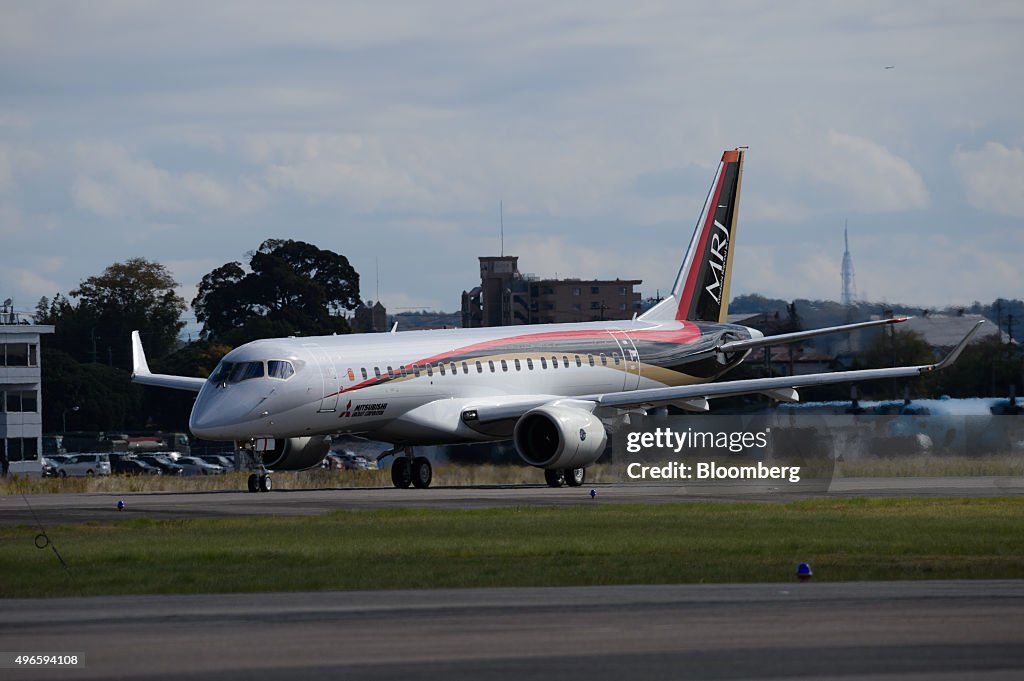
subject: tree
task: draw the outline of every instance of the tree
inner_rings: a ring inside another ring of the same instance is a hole
[[[270,239],[262,243],[257,251],[250,254],[248,274],[239,262],[230,262],[205,275],[199,285],[197,297],[192,302],[198,321],[203,324],[203,337],[234,345],[258,338],[287,335],[316,335],[350,332],[347,320],[331,311],[342,309],[353,310],[359,303],[359,278],[346,257],[301,241]]]
[[[935,352],[919,334],[912,331],[897,331],[890,325],[877,338],[875,342],[861,358],[864,367],[859,366],[861,362],[855,363],[855,368],[878,368],[927,365],[936,361]],[[931,386],[926,377],[920,377],[868,383],[858,388],[866,396],[874,395],[881,398],[887,391],[889,399],[901,398],[906,388],[912,397],[928,397],[931,393]]]
[[[1003,342],[999,336],[993,335],[972,342],[965,349],[954,365],[929,377],[934,386],[932,391],[937,395],[948,395],[955,398],[967,397],[1006,396],[1010,390],[1010,386],[1016,386],[1019,395],[1022,363],[1019,346]]]
[[[163,265],[139,257],[111,265],[100,275],[87,278],[70,295],[79,300],[76,306],[59,293],[51,300],[42,298],[36,308],[37,322],[55,325],[56,331],[52,346],[83,362],[100,362],[127,368],[131,366],[130,332],[140,330],[150,356],[160,357],[169,353],[178,345],[178,335],[184,326],[181,316],[186,308],[185,301],[173,291],[178,284]]]
[[[144,425],[141,415],[142,387],[131,383],[129,373],[125,370],[92,363],[80,363],[63,351],[44,347],[42,351],[41,368],[43,388],[43,429],[49,432],[62,432],[66,420],[68,430],[107,431],[119,431],[139,428]]]
[[[101,275],[87,278],[71,295],[80,299],[79,309],[96,322],[97,327],[105,334],[108,347],[112,347],[125,366],[130,366],[131,351],[129,337],[132,330],[140,330],[149,353],[158,358],[172,351],[178,344],[178,335],[184,326],[181,316],[186,308],[185,301],[173,291],[178,284],[163,265],[140,258],[133,258],[124,263],[116,263],[108,267]]]

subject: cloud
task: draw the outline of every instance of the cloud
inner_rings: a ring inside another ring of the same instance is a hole
[[[25,145],[8,144],[0,141],[0,193],[12,192],[15,188],[16,179],[19,175],[24,176],[37,172],[46,164],[43,154]]]
[[[813,215],[813,211],[806,205],[800,202],[782,197],[774,197],[763,194],[748,195],[742,199],[744,204],[741,209],[741,220],[746,221],[752,220],[796,224],[804,222]]]
[[[11,236],[24,231],[25,227],[25,221],[21,211],[10,198],[0,195],[0,237],[5,236]],[[4,269],[0,266],[0,270]]]
[[[13,182],[14,175],[13,171],[11,155],[9,149],[6,145],[0,145],[0,192],[5,192],[9,190]]]
[[[506,252],[519,256],[519,266],[521,271],[542,277],[605,278],[613,278],[617,276],[628,276],[622,272],[629,266],[616,251],[575,242],[570,243],[562,236],[536,236],[528,237],[506,238]]]
[[[993,252],[986,242],[936,234],[924,240],[916,235],[889,231],[885,233],[859,234],[853,253],[858,297],[865,300],[898,302],[929,307],[970,304],[973,300],[990,300],[997,296],[1014,297],[1019,285],[1019,261],[1023,253],[1024,238],[1005,238],[1001,251]],[[734,266],[734,295],[756,292],[769,297],[838,300],[841,288],[841,265],[842,241],[840,236],[831,243],[802,242],[781,247],[769,246],[755,250],[739,248]]]
[[[0,290],[15,291],[23,296],[27,295],[31,297],[31,301],[16,300],[18,309],[28,309],[34,306],[37,299],[43,296],[52,296],[60,290],[60,285],[52,279],[42,276],[39,272],[24,268],[11,268],[0,271]]]
[[[77,174],[72,183],[71,194],[75,205],[79,208],[103,217],[121,217],[148,214],[184,213],[201,214],[211,209],[229,212],[241,212],[259,207],[263,202],[255,183],[244,179],[233,186],[216,178],[210,174],[193,172],[176,173],[156,166],[152,161],[134,156],[126,147],[112,142],[78,143],[73,154]]]
[[[929,195],[922,178],[905,159],[898,157],[881,145],[867,139],[829,129],[820,156],[809,158],[811,176],[818,181],[836,187],[845,198],[847,208],[867,213],[926,209],[929,205]]]
[[[311,200],[342,200],[358,211],[368,211],[397,202],[405,204],[428,201],[430,194],[410,173],[408,169],[390,154],[378,137],[371,135],[345,134],[303,135],[275,134],[250,139],[247,144],[248,155],[255,161],[265,164],[265,180],[270,187],[295,192]]]
[[[1024,218],[1024,151],[1020,147],[1010,148],[996,142],[987,142],[982,151],[966,151],[957,146],[952,157],[952,163],[965,187],[969,203],[978,210],[1018,218]]]
[[[523,255],[523,269],[549,275],[643,277],[650,292],[671,282],[722,149],[749,143],[738,259],[785,298],[817,289],[836,296],[815,246],[838,264],[841,249],[820,244],[847,216],[866,234],[898,229],[923,244],[912,262],[878,251],[876,268],[929,284],[920,294],[940,298],[964,283],[933,278],[934,262],[945,261],[930,235],[961,235],[964,224],[983,221],[999,258],[1021,258],[1018,154],[1024,89],[1009,87],[1023,51],[1018,36],[1024,4],[1004,3],[894,7],[881,0],[846,5],[652,2],[628,7],[615,2],[417,3],[237,0],[179,5],[99,0],[85,4],[9,3],[0,26],[0,74],[6,96],[0,108],[0,226],[7,248],[0,250],[0,269],[25,268],[24,258],[45,253],[73,254],[62,288],[105,265],[130,256],[183,260],[201,255],[220,263],[236,259],[266,236],[300,238],[373,266],[373,255],[387,253],[388,287],[456,307],[459,290],[474,282],[476,256],[497,251],[497,204],[504,200],[507,251]],[[974,298],[1013,295],[983,277],[970,280]],[[46,160],[37,173],[14,155],[33,149]],[[178,278],[190,285],[207,270]]]
[[[68,256],[54,255],[49,255],[35,258],[36,268],[38,271],[49,274],[60,272],[65,267],[69,260]]]

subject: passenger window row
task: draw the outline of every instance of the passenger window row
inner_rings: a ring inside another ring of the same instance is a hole
[[[499,370],[506,373],[512,370],[519,372],[524,370],[528,371],[554,369],[558,369],[560,365],[564,368],[569,368],[574,363],[576,367],[582,367],[585,361],[588,366],[620,366],[624,360],[618,352],[609,356],[601,352],[599,355],[588,354],[584,356],[575,353],[570,361],[570,355],[552,356],[542,356],[536,359],[528,357],[524,360],[517,358],[510,360],[488,360],[486,364],[489,373],[495,373]],[[441,376],[464,374],[471,374],[471,368],[468,362],[464,361],[460,363],[452,362],[440,362],[421,365],[415,364],[395,369],[391,366],[382,367],[373,366],[372,371],[375,378],[418,377],[422,375],[433,377],[435,373]],[[477,360],[472,363],[476,373],[484,373],[483,361]],[[358,370],[363,380],[368,380],[370,369],[363,367]],[[354,369],[347,369],[349,380],[354,380]]]

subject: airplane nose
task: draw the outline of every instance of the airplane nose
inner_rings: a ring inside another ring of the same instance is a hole
[[[194,404],[190,417],[189,427],[194,436],[199,438],[211,440],[232,440],[239,438],[238,429],[243,416],[238,408],[238,404],[226,394],[220,394],[220,389],[202,391]]]
[[[218,417],[214,411],[210,409],[208,404],[201,405],[198,399],[190,415],[189,428],[194,436],[202,439],[213,440],[223,439],[223,431],[226,424],[224,419]]]

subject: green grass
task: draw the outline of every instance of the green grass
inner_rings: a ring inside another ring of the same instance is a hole
[[[178,520],[129,520],[50,528],[48,533],[71,568],[66,575],[50,549],[35,549],[33,527],[0,527],[0,595],[7,597],[159,593],[192,593],[409,588],[780,581],[791,580],[798,562],[810,562],[817,580],[1024,578],[1024,497],[995,499],[819,500],[788,503],[690,503],[650,506],[602,506],[599,501],[577,507],[470,510],[399,509],[376,511],[340,511],[317,517]]]

